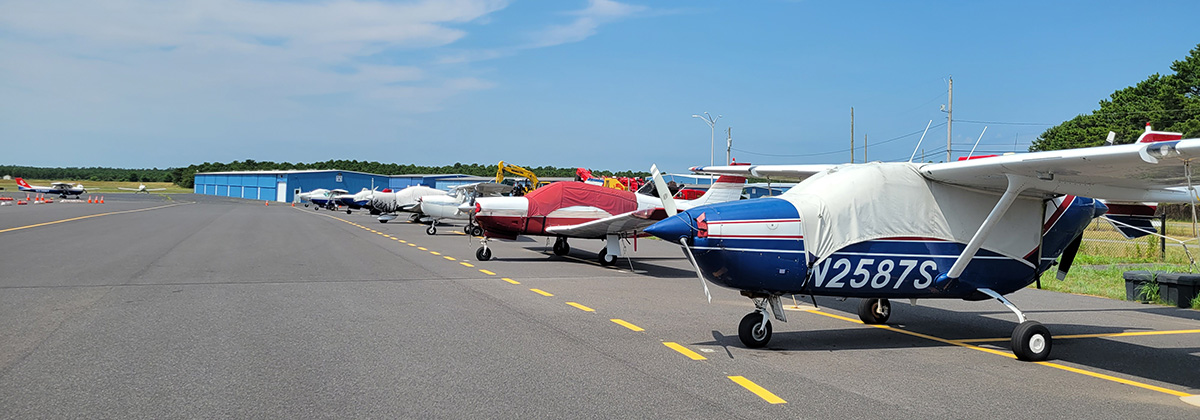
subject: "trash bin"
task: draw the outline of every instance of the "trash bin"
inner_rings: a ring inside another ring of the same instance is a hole
[[[1192,300],[1197,296],[1197,292],[1200,287],[1200,274],[1188,273],[1173,273],[1163,272],[1158,274],[1157,280],[1159,285],[1159,291],[1161,299],[1168,304],[1181,308],[1190,308]]]
[[[1156,272],[1141,270],[1135,271],[1127,271],[1122,274],[1125,281],[1126,295],[1126,299],[1130,301],[1147,302],[1141,298],[1139,292],[1143,286],[1154,284]]]

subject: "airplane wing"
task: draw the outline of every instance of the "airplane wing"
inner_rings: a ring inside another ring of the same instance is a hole
[[[473,185],[475,190],[480,196],[492,196],[504,194],[512,191],[514,187],[510,185],[492,182],[484,182]]]
[[[658,209],[637,210],[587,222],[574,225],[547,227],[545,232],[577,237],[590,237],[601,238],[608,234],[629,233],[643,229],[666,217],[666,213],[660,208]]]
[[[165,188],[152,188],[150,189],[146,189],[146,191],[163,191],[167,189]]]
[[[830,164],[809,164],[807,165],[746,165],[724,166],[700,166],[689,168],[692,172],[701,174],[724,175],[764,178],[782,180],[795,180],[799,181],[815,174],[837,166]]]
[[[962,161],[922,165],[920,171],[926,178],[945,183],[995,191],[1005,191],[1009,174],[1027,179],[1028,189],[1023,193],[1047,195],[1066,194],[1118,201],[1141,202],[1189,202],[1191,198],[1185,188],[1189,183],[1190,162],[1200,157],[1200,138],[1039,152],[971,159]],[[1200,180],[1190,180],[1194,184]]]
[[[134,188],[121,187],[117,187],[117,189],[121,190],[132,191],[138,191],[138,189]]]

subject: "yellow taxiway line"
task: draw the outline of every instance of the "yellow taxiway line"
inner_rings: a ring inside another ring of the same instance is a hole
[[[677,343],[673,342],[664,342],[663,344],[668,347],[676,351],[693,360],[706,360],[705,357]]]
[[[595,310],[591,308],[575,302],[565,302],[566,304],[586,312],[595,312]]]
[[[67,222],[86,219],[103,216],[139,212],[153,210],[182,205],[190,204],[192,203],[176,203],[167,205],[148,208],[112,212],[95,214],[55,221],[17,227],[0,230],[1,233],[51,225]]]
[[[787,402],[774,394],[742,376],[728,376],[729,379],[750,391],[771,404],[783,404]]]
[[[644,329],[638,326],[623,320],[613,318],[615,319],[610,319],[610,321],[617,324],[627,328],[633,331],[638,332],[645,331]]]

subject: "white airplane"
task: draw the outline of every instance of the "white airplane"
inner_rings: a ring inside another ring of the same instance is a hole
[[[18,186],[18,190],[24,192],[28,192],[48,194],[57,194],[62,198],[67,198],[68,195],[75,195],[76,200],[82,195],[89,191],[81,184],[62,182],[53,182],[50,187],[30,185],[22,177],[18,177],[14,179]]]
[[[867,324],[885,324],[891,313],[889,299],[929,299],[998,300],[1016,315],[1018,324],[1011,337],[1012,350],[1019,360],[1047,360],[1052,346],[1050,331],[1024,313],[1003,296],[1028,286],[1057,264],[1059,279],[1066,276],[1088,224],[1110,209],[1100,199],[1126,203],[1193,202],[1190,162],[1200,159],[1200,139],[1182,139],[1182,134],[1151,131],[1149,126],[1136,143],[1130,144],[985,157],[941,163],[879,163],[828,165],[697,166],[693,171],[699,173],[803,180],[781,196],[694,207],[647,228],[645,232],[681,245],[708,293],[707,282],[738,290],[757,308],[739,323],[739,338],[748,347],[764,347],[773,335],[771,317],[786,322],[781,296],[796,295],[862,298],[858,316]]]
[[[295,201],[299,203],[303,203],[304,207],[309,207],[309,205],[313,203],[312,200],[315,197],[329,197],[330,190],[322,188],[317,188],[307,192],[303,192],[295,195]]]
[[[139,184],[138,188],[117,187],[119,190],[132,191],[136,194],[137,193],[144,193],[148,194],[153,191],[162,191],[167,189],[165,188],[148,188],[143,184]]]
[[[417,210],[418,199],[422,197],[447,194],[448,192],[424,186],[417,185],[407,187],[395,192],[374,194],[370,203],[371,207],[382,213],[378,219],[383,224],[396,218],[398,212],[412,212],[412,221],[420,221],[422,214]]]
[[[346,213],[351,214],[352,210],[367,209],[372,215],[379,214],[379,211],[375,209],[371,206],[371,202],[375,194],[380,192],[364,188],[360,192],[353,194],[339,194],[332,197],[332,201],[339,205],[347,207]]]
[[[334,189],[330,190],[319,188],[307,193],[300,194],[302,200],[307,200],[314,205],[314,211],[323,208],[330,210],[337,210],[338,204],[334,198],[336,196],[349,193],[343,189]]]
[[[427,215],[431,222],[425,233],[432,235],[436,234],[436,224],[446,219],[457,220],[467,220],[466,232],[473,236],[482,236],[483,230],[474,222],[473,215],[475,209],[474,205],[477,198],[499,196],[512,192],[515,186],[493,182],[480,182],[461,185],[453,188],[448,194],[439,194],[419,197],[417,206],[414,210]]]

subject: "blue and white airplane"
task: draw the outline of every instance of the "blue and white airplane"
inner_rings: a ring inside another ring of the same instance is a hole
[[[647,228],[645,232],[681,245],[702,280],[737,290],[754,302],[756,310],[742,318],[738,336],[747,347],[765,347],[772,335],[771,313],[778,321],[787,321],[779,297],[791,294],[862,298],[858,314],[866,324],[886,323],[890,314],[889,299],[997,299],[1015,313],[1019,323],[1012,336],[1012,350],[1020,360],[1039,361],[1048,358],[1052,343],[1048,328],[1028,317],[1003,296],[1030,285],[1058,262],[1060,279],[1068,271],[1088,223],[1108,210],[1104,202],[1192,202],[1188,191],[1191,160],[1200,158],[1200,139],[1183,139],[1180,133],[1147,132],[1133,144],[977,158],[944,163],[878,163],[831,165],[778,165],[693,167],[695,173],[803,180],[781,196],[701,206],[678,213]]]

